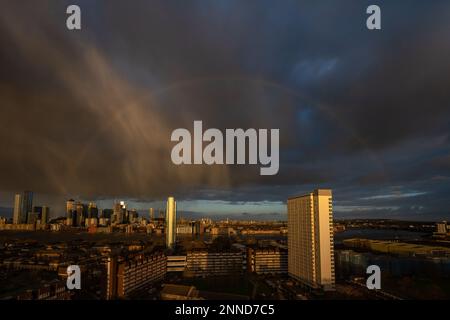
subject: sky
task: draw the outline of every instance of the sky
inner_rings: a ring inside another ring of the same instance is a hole
[[[2,0],[0,14],[0,207],[12,208],[14,193],[32,189],[35,193],[35,204],[49,204],[55,217],[63,215],[66,198],[98,202],[100,207],[111,207],[114,200],[124,200],[137,209],[162,208],[168,195],[176,196],[179,211],[208,216],[227,215],[238,218],[286,219],[286,198],[318,188],[332,188],[336,218],[382,218],[424,220],[450,219],[450,3],[446,1],[376,1],[381,8],[382,30],[370,31],[366,28],[366,9],[372,1],[251,1],[138,0],[132,1],[24,1]],[[171,161],[171,132],[179,127],[193,131],[193,120],[202,120],[204,128],[278,128],[280,132],[280,169],[276,176],[260,176],[259,165],[206,165],[176,166]],[[66,9],[69,4],[80,5],[82,17],[82,30],[70,31],[66,28]]]

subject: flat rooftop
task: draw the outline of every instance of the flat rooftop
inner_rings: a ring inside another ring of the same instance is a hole
[[[332,189],[316,189],[312,191],[312,192],[300,195],[288,197],[288,200],[300,198],[307,196],[309,196],[312,194],[324,196],[332,196]]]

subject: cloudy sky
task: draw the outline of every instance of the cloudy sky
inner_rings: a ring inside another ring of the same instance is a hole
[[[179,200],[179,210],[205,215],[269,218],[285,217],[287,197],[321,187],[333,188],[336,217],[395,218],[421,220],[450,219],[450,3],[446,1],[377,1],[382,11],[382,31],[369,31],[366,27],[366,8],[372,1],[224,1],[146,0],[26,1],[2,0],[0,6],[0,207],[12,207],[13,193],[28,189],[36,192],[35,203],[51,205],[54,216],[62,215],[65,198],[97,201],[101,207],[111,207],[113,199],[127,199],[135,208],[164,207],[163,199],[172,194]],[[178,127],[192,130],[193,120],[202,120],[204,128],[280,128],[280,170],[276,176],[259,176],[259,166],[175,166],[170,159],[172,131]],[[69,4],[79,4],[82,12],[82,31],[69,31],[66,27],[66,9]]]

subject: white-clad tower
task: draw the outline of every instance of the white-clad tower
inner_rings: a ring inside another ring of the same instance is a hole
[[[175,244],[176,240],[176,202],[174,198],[175,197],[169,197],[167,201],[166,210],[166,246],[169,248],[173,248]]]

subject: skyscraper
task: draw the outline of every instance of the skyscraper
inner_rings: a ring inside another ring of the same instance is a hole
[[[71,211],[75,210],[74,209],[74,207],[75,201],[72,199],[70,199],[66,201],[66,217],[70,217],[71,215]]]
[[[150,208],[149,211],[149,216],[150,222],[153,222],[154,220],[154,208]]]
[[[39,219],[39,214],[35,212],[29,212],[27,218],[27,223],[30,224],[36,224],[38,219]]]
[[[41,206],[33,206],[33,209],[31,215],[29,212],[28,217],[28,222],[29,224],[34,222],[38,222],[38,220],[41,224],[42,213],[43,207]]]
[[[332,208],[332,191],[328,189],[317,189],[310,193],[301,196],[289,198],[287,202],[288,208],[288,271],[290,276],[299,281],[313,288],[321,288],[325,290],[334,290],[335,282],[334,259],[333,223]]]
[[[13,223],[16,224],[23,224],[27,223],[28,212],[30,214],[33,210],[32,201],[33,203],[33,193],[30,191],[24,191],[23,194],[16,194],[15,197],[13,217]]]
[[[101,217],[108,219],[111,219],[113,217],[113,213],[114,213],[113,209],[104,209],[100,212],[102,213]]]
[[[16,194],[15,197],[14,205],[13,218],[13,223],[15,224],[19,224],[20,222],[21,203],[21,196],[20,194]]]
[[[27,223],[27,219],[29,211],[30,212],[32,212],[33,204],[33,193],[30,191],[24,191],[21,200],[21,202],[20,223]]]
[[[66,203],[66,225],[71,226],[75,225],[74,224],[73,218],[75,210],[75,202],[73,199],[69,199]]]
[[[48,220],[49,212],[50,211],[49,207],[45,206],[43,206],[42,208],[41,219],[40,217],[41,221],[41,224],[47,224]]]
[[[89,219],[96,218],[98,218],[98,209],[96,204],[92,202],[90,202],[88,206],[88,213],[87,215]]]
[[[117,223],[118,224],[122,224],[123,222],[124,215],[123,213],[123,209],[125,206],[124,202],[122,201],[120,202],[116,202],[114,203],[113,214],[113,222]]]
[[[84,223],[84,221],[86,214],[85,214],[87,210],[86,211],[85,205],[84,205],[79,201],[77,201],[75,207],[76,209],[74,223],[75,226],[82,226]]]
[[[42,206],[33,206],[33,208],[32,212],[37,213],[39,217],[41,216],[42,212]]]
[[[176,202],[174,198],[173,197],[169,197],[167,201],[166,212],[166,246],[169,248],[173,248],[174,245],[176,241]]]

